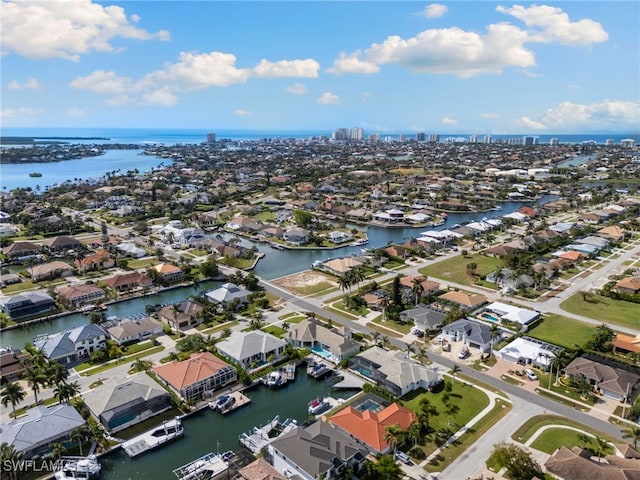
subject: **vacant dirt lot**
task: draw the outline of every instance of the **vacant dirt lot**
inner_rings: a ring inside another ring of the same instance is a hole
[[[337,287],[337,284],[335,280],[332,276],[319,272],[311,270],[308,270],[274,280],[273,282],[286,289],[295,293],[305,295],[309,295],[331,288]]]

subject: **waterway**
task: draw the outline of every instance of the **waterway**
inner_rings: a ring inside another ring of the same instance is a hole
[[[249,432],[253,427],[267,424],[275,415],[279,415],[281,419],[290,418],[301,424],[309,419],[307,410],[309,402],[319,396],[331,396],[335,398],[346,398],[354,393],[332,389],[329,381],[310,379],[303,367],[298,369],[295,381],[278,390],[272,390],[264,386],[258,386],[246,392],[252,403],[224,416],[207,408],[183,420],[185,432],[184,437],[165,447],[131,460],[124,451],[119,450],[108,455],[101,459],[102,471],[100,478],[104,480],[177,479],[171,471],[210,452],[216,453],[231,450],[236,451],[240,448],[239,437],[241,433]]]

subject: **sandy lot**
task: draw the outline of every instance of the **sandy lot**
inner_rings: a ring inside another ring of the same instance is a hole
[[[335,280],[332,276],[312,270],[307,270],[302,272],[301,272],[274,280],[273,282],[286,289],[299,293],[303,293],[306,288],[308,293],[312,293],[312,290],[316,291],[338,286]]]

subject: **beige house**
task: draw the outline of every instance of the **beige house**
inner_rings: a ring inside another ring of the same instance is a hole
[[[51,262],[35,265],[27,269],[27,271],[35,282],[37,281],[55,278],[71,276],[74,271],[73,267],[65,262],[58,261]]]

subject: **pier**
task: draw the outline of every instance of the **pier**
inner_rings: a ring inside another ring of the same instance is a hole
[[[197,480],[213,478],[223,473],[229,469],[229,466],[227,462],[224,458],[226,454],[217,454],[209,453],[197,459],[174,470],[173,472],[179,480]]]
[[[262,383],[271,388],[277,388],[285,385],[289,382],[295,381],[295,375],[296,367],[295,363],[290,363],[285,366],[271,372],[265,376],[260,379]]]
[[[276,439],[298,427],[296,420],[287,419],[282,422],[277,414],[271,421],[264,426],[260,427],[254,427],[250,433],[242,433],[239,438],[240,443],[255,455],[259,454],[263,449]]]
[[[241,392],[237,391],[229,394],[232,400],[229,404],[224,406],[219,410],[221,414],[225,415],[234,411],[243,406],[248,405],[252,400]]]
[[[165,421],[162,425],[135,437],[123,443],[122,447],[127,454],[131,457],[135,457],[156,448],[182,436],[184,432],[179,416],[173,420]]]

